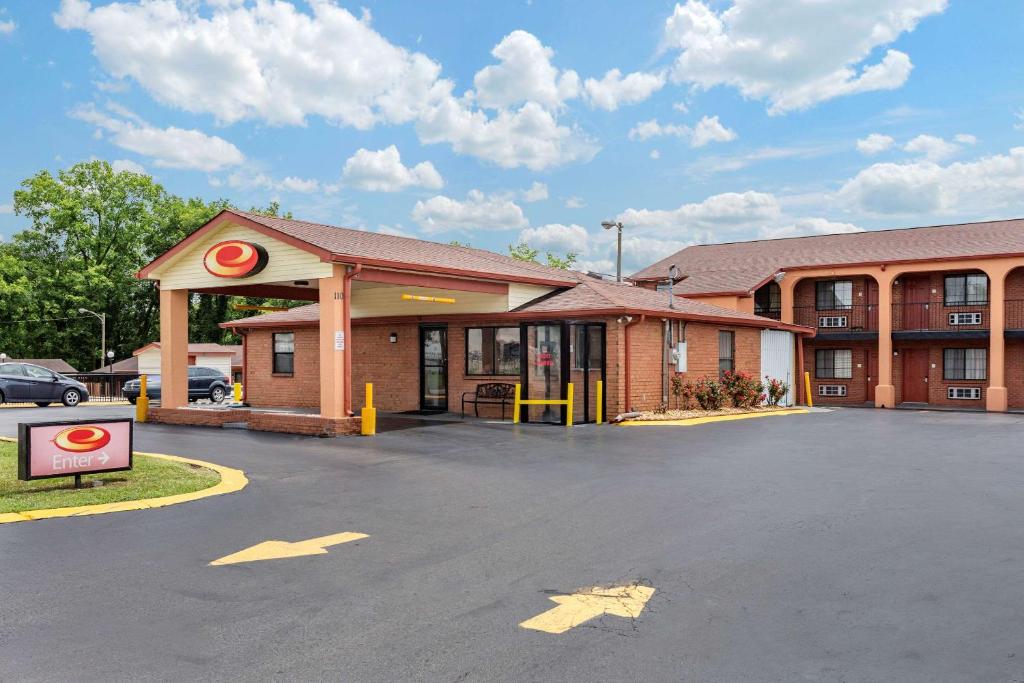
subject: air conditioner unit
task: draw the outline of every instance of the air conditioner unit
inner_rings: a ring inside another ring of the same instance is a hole
[[[979,312],[960,312],[956,313],[949,313],[948,315],[949,325],[953,326],[972,325],[980,325],[982,322],[982,314]]]
[[[842,328],[847,327],[847,316],[819,316],[818,325],[819,328]]]
[[[948,393],[947,395],[949,399],[968,400],[980,400],[981,396],[981,389],[978,387],[960,387],[952,386],[948,388]]]
[[[819,396],[828,397],[843,397],[847,396],[847,385],[829,385],[823,384],[818,387]]]

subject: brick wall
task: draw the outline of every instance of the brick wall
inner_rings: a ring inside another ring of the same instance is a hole
[[[932,405],[984,409],[986,393],[989,383],[988,379],[981,381],[948,381],[943,378],[943,353],[945,348],[988,348],[988,340],[949,340],[944,342],[916,342],[894,341],[894,349],[897,353],[893,358],[893,383],[895,387],[897,404],[903,401],[904,371],[904,363],[905,351],[909,349],[926,349],[928,353],[928,403]],[[949,386],[982,387],[981,400],[970,400],[948,399],[947,394]],[[988,367],[986,377],[990,376],[992,368]]]
[[[814,403],[827,405],[858,404],[868,401],[868,356],[871,351],[877,351],[877,343],[873,341],[864,341],[848,342],[816,340],[804,343],[804,372],[810,373],[811,385],[811,392]],[[816,378],[816,353],[817,349],[851,349],[852,365],[852,377],[848,379]],[[847,397],[828,397],[819,395],[819,385],[843,385],[847,387]],[[875,376],[872,381],[876,386],[879,380]],[[803,383],[803,374],[797,380]]]
[[[1005,344],[1006,364],[1005,377],[1008,394],[1008,404],[1010,408],[1024,408],[1024,339],[1007,339]]]
[[[245,401],[255,407],[296,407],[319,408],[320,393],[319,350],[319,332],[317,328],[279,328],[251,332],[247,335],[246,348],[246,372]],[[295,339],[294,375],[272,375],[272,335],[276,332],[294,332]]]

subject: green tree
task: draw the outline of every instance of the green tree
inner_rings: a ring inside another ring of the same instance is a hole
[[[531,247],[525,242],[521,242],[517,244],[508,246],[509,254],[514,259],[527,262],[542,263],[538,258],[540,251]],[[559,256],[552,252],[545,252],[546,265],[550,267],[565,270],[570,269],[575,263],[578,257],[578,253],[568,252],[563,256]]]

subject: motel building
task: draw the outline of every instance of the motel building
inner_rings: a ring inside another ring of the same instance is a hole
[[[141,270],[139,276],[159,284],[161,405],[149,412],[152,421],[187,424],[247,423],[248,429],[331,435],[357,432],[367,383],[373,383],[373,405],[382,412],[461,412],[463,395],[472,399],[481,385],[500,385],[482,392],[502,392],[519,383],[523,399],[561,400],[573,385],[573,423],[580,424],[631,410],[651,409],[670,401],[670,377],[679,370],[691,381],[729,369],[776,377],[797,385],[796,338],[813,336],[814,330],[794,319],[756,315],[753,308],[720,298],[692,298],[519,261],[488,251],[235,211],[225,211]],[[243,295],[291,299],[305,305],[223,324],[242,335],[244,408],[188,407],[188,303],[192,295]],[[530,404],[521,408],[521,421],[566,424],[566,407]],[[478,403],[480,417],[511,420],[511,404]]]
[[[687,299],[786,322],[814,330],[798,339],[798,367],[810,374],[812,399],[819,404],[972,408],[1000,411],[1024,408],[1024,219],[696,246],[689,247],[633,275],[636,282],[656,290],[665,268],[674,263],[687,277],[675,286],[675,292]],[[802,402],[803,382],[798,385]]]

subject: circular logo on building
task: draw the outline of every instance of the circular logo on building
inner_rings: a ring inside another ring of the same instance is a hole
[[[95,451],[107,445],[111,439],[111,435],[107,430],[100,427],[91,425],[83,426],[79,425],[61,431],[54,437],[53,442],[61,450],[78,453]]]
[[[207,251],[204,257],[204,265],[207,271],[216,277],[227,278],[240,278],[252,276],[262,271],[268,263],[268,255],[265,249],[259,245],[245,241],[231,240],[215,244]]]

